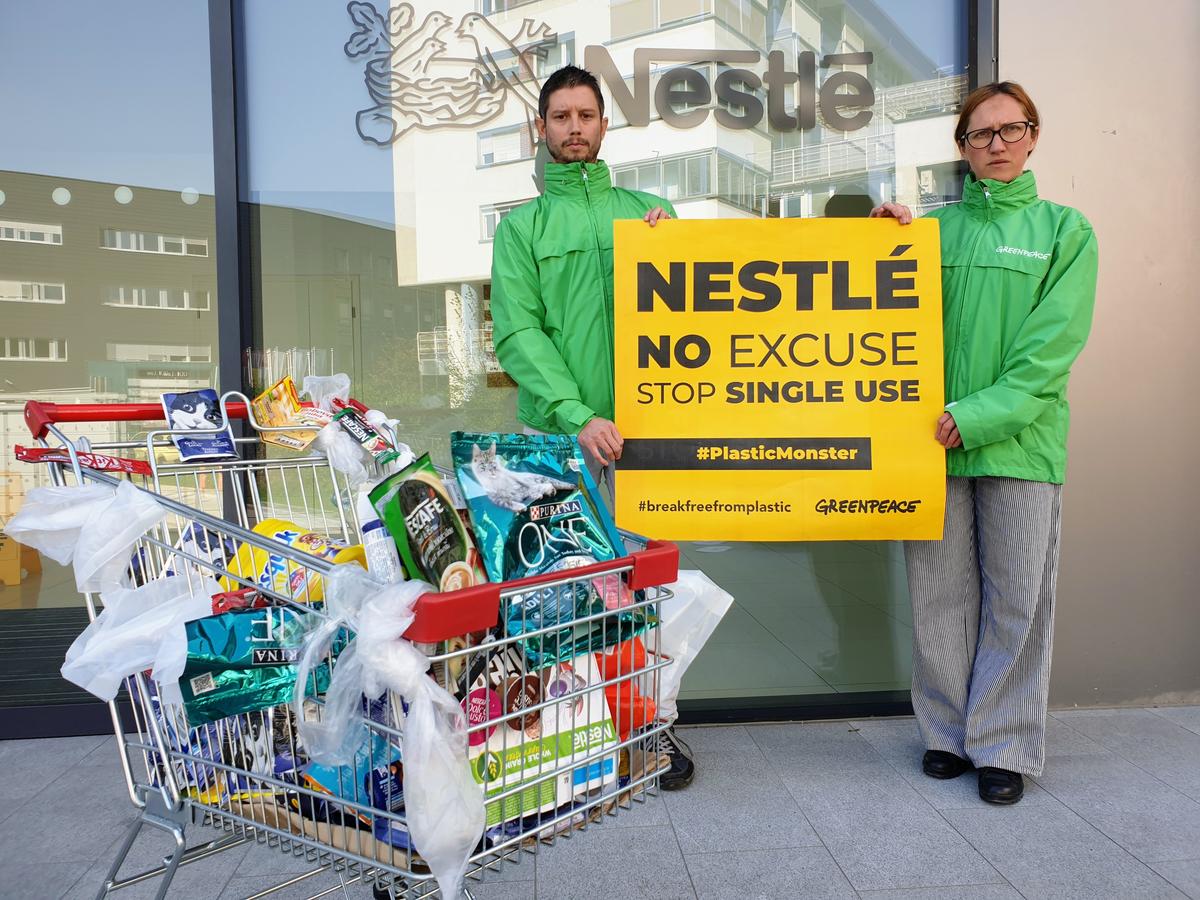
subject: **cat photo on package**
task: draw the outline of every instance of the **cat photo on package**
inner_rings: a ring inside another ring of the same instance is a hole
[[[173,432],[194,432],[194,434],[172,434],[171,439],[179,452],[182,460],[221,457],[237,457],[231,432],[223,421],[218,395],[214,389],[205,389],[183,393],[165,393],[160,396],[168,428]]]
[[[518,513],[525,511],[532,502],[553,495],[556,491],[573,490],[575,485],[543,474],[510,469],[503,457],[498,457],[496,453],[497,445],[493,442],[488,449],[483,451],[478,444],[472,444],[472,459],[470,467],[474,477],[490,501],[498,506]]]

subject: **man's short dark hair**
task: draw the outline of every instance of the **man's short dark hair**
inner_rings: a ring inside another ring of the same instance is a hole
[[[595,94],[601,116],[604,114],[604,101],[599,83],[595,76],[585,69],[572,65],[567,65],[555,71],[544,83],[539,96],[538,111],[539,118],[545,120],[551,95],[561,89],[582,86],[590,87]]]

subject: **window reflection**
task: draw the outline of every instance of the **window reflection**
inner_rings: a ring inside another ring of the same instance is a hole
[[[0,527],[20,506],[28,489],[46,480],[44,468],[14,461],[12,445],[31,442],[23,423],[23,403],[31,398],[63,403],[158,402],[160,394],[216,385],[217,308],[212,156],[212,122],[207,3],[189,0],[164,4],[143,0],[101,5],[70,0],[52,4],[6,4],[3,14],[5,63],[10,72],[38,74],[13,81],[0,111],[0,309],[0,429],[6,449],[0,455]],[[7,567],[0,596],[0,626],[19,643],[28,628],[42,628],[41,609],[83,605],[69,570],[25,554],[15,572]],[[57,679],[62,649],[51,644],[8,671],[23,673],[18,684],[0,679],[1,702],[80,702],[80,693]],[[96,444],[138,437],[141,423],[102,423],[65,429]],[[52,34],[54,53],[72,65],[46,66],[47,40]],[[76,631],[61,627],[55,632],[68,642]],[[54,618],[67,627],[75,619]]]
[[[255,302],[262,327],[252,373],[255,386],[269,385],[284,367],[350,373],[356,396],[398,418],[406,441],[445,462],[451,429],[516,429],[514,386],[497,365],[491,340],[490,269],[492,242],[499,221],[538,192],[534,101],[541,79],[567,61],[585,62],[589,46],[604,48],[626,93],[635,93],[635,52],[640,48],[708,48],[756,53],[758,62],[652,59],[648,73],[648,125],[634,127],[606,84],[609,130],[603,150],[617,185],[663,195],[683,218],[857,214],[865,203],[896,199],[925,210],[954,200],[959,190],[957,154],[948,136],[965,90],[965,3],[904,0],[612,0],[606,3],[535,0],[445,1],[436,6],[456,24],[477,11],[506,38],[525,23],[554,35],[522,64],[518,49],[498,45],[483,68],[511,83],[483,124],[445,122],[420,105],[425,95],[409,81],[395,105],[421,113],[404,134],[385,146],[356,133],[356,113],[385,106],[365,85],[369,65],[386,72],[388,63],[344,55],[341,44],[352,31],[344,9],[320,5],[282,34],[273,3],[243,5],[247,68],[240,89],[250,115],[248,176],[242,198],[251,210]],[[908,676],[903,569],[893,545],[712,545],[684,547],[687,560],[756,605],[713,640],[727,671],[749,654],[771,660],[772,672],[736,686],[692,682],[704,696],[902,688]],[[655,93],[667,71],[687,64],[712,87],[733,66],[753,73],[739,88],[753,99],[676,105],[674,113],[706,113],[695,127],[678,128],[663,120]],[[839,114],[827,121],[817,101],[822,83],[842,71],[867,77],[875,97],[866,126],[849,132]],[[780,51],[788,73],[798,73],[802,53],[811,55],[814,70],[802,87],[790,81],[783,112],[797,117],[797,104],[807,103],[812,126],[780,131],[767,116],[766,52]],[[475,48],[447,29],[438,73],[469,78]],[[781,636],[768,652],[747,649],[763,633]],[[871,52],[871,63],[827,61],[827,56]],[[113,281],[114,285],[153,290],[159,283]],[[729,117],[746,117],[748,128],[728,127]],[[399,127],[407,120],[388,106]],[[755,101],[764,114],[751,122]]]

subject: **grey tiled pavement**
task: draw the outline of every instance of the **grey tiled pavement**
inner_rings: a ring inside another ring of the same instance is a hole
[[[911,718],[683,729],[697,757],[698,776],[689,790],[662,795],[491,875],[473,890],[481,900],[588,898],[878,898],[882,900],[1008,900],[1012,898],[1200,898],[1200,707],[1056,711],[1049,722],[1049,757],[1044,775],[1028,785],[1025,801],[1011,808],[988,807],[978,799],[973,775],[938,783],[919,772],[920,743]],[[131,813],[111,737],[0,743],[0,896],[7,898],[94,897]],[[313,867],[269,848],[242,846],[180,869],[169,896],[183,898],[246,898]],[[130,865],[146,869],[170,849],[167,836],[145,831],[132,852]],[[298,899],[337,885],[336,878],[326,872],[271,896]],[[117,893],[121,900],[154,896],[152,881]],[[371,897],[366,888],[352,886],[329,896]],[[212,833],[196,828],[193,841]]]

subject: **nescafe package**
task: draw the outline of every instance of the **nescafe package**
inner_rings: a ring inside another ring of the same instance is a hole
[[[450,591],[485,583],[487,579],[471,534],[457,512],[435,467],[426,453],[403,470],[384,479],[369,492],[369,499],[395,541],[407,575],[427,581],[441,591]]]
[[[466,497],[484,565],[492,581],[505,581],[549,573],[564,573],[623,555],[625,546],[584,463],[577,441],[572,436],[453,432],[450,444],[458,481]],[[562,624],[565,630],[532,638],[524,647],[534,667],[567,660],[626,638],[646,624],[644,614],[628,613],[576,626],[576,619],[629,605],[633,597],[620,579],[609,576],[530,591],[514,597],[505,611],[506,633],[511,636]]]

